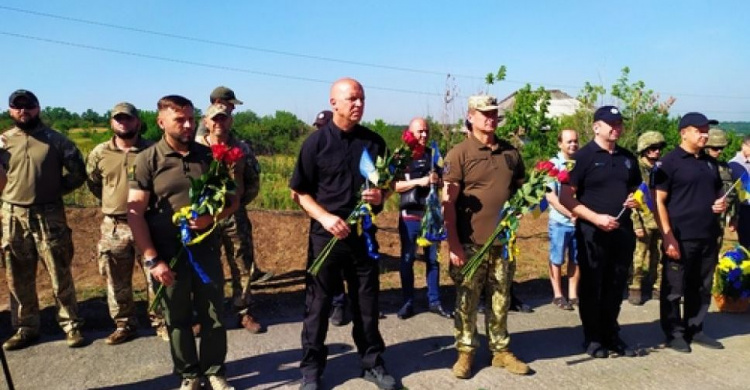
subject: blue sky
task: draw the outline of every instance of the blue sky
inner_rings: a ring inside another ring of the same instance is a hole
[[[265,116],[279,110],[290,111],[310,123],[318,111],[327,108],[329,83],[343,76],[355,77],[364,84],[367,97],[365,120],[383,119],[389,123],[405,123],[415,115],[455,120],[463,114],[467,95],[487,91],[502,98],[527,83],[561,89],[576,97],[586,80],[610,88],[625,65],[631,67],[631,81],[640,80],[663,97],[676,96],[673,115],[699,110],[718,120],[750,120],[750,22],[750,1],[646,1],[614,2],[592,1],[471,1],[272,1],[176,2],[136,0],[128,2],[85,1],[81,0],[36,2],[5,0],[0,5],[0,46],[4,48],[0,94],[6,96],[19,87],[35,91],[43,106],[62,106],[78,113],[90,108],[102,113],[123,99],[152,111],[161,96],[176,93],[191,98],[200,109],[208,105],[208,94],[217,85],[229,85],[246,104],[241,107]],[[496,71],[501,64],[507,66],[507,80],[488,88],[482,79],[486,73]],[[446,108],[442,100],[447,84],[458,91],[456,102]],[[601,103],[614,103],[608,96]],[[447,74],[456,75],[448,84]]]

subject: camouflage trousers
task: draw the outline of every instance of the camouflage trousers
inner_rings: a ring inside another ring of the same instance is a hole
[[[12,320],[14,328],[24,328],[34,333],[38,333],[40,325],[39,303],[36,288],[38,261],[42,260],[52,282],[52,291],[58,311],[56,320],[65,332],[82,327],[83,320],[79,317],[74,282],[71,271],[74,248],[70,229],[67,224],[64,208],[62,203],[29,206],[25,207],[4,203],[2,207],[2,241],[8,284],[11,295]]]
[[[241,314],[246,312],[252,301],[251,290],[251,279],[254,263],[254,249],[252,237],[252,224],[248,217],[245,208],[241,208],[231,216],[221,221],[217,228],[226,259],[230,269],[233,308]]]
[[[650,283],[653,289],[658,290],[661,282],[661,248],[662,240],[661,235],[658,229],[644,229],[644,237],[636,238],[636,244],[633,257],[632,272],[631,282],[628,289],[637,290],[645,289]]]
[[[107,298],[110,316],[116,324],[126,324],[137,327],[137,322],[132,280],[136,261],[144,275],[147,285],[148,303],[151,304],[154,298],[153,285],[150,273],[143,265],[141,255],[137,252],[131,230],[124,217],[105,216],[100,227],[101,235],[98,245],[98,262],[100,274],[106,277],[107,289]],[[163,323],[163,319],[161,313],[149,313],[152,327],[157,327]]]
[[[479,345],[476,322],[478,305],[483,290],[487,301],[485,325],[489,341],[489,347],[492,352],[500,352],[508,349],[510,338],[507,327],[507,318],[510,305],[510,289],[516,266],[515,262],[509,262],[500,258],[502,247],[491,247],[482,263],[471,279],[465,278],[461,273],[461,268],[451,265],[449,272],[456,286],[456,305],[454,333],[456,340],[456,349],[460,352],[473,352]],[[463,245],[467,260],[481,247],[476,245]]]

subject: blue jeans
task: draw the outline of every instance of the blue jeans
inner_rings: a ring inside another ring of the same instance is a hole
[[[399,218],[399,230],[401,246],[400,274],[404,303],[413,303],[414,295],[414,277],[413,266],[416,255],[417,246],[416,241],[420,233],[421,222],[418,220],[406,220]],[[430,305],[440,304],[439,289],[439,264],[437,260],[437,244],[432,245],[424,248],[424,252],[426,267],[427,296]]]
[[[571,226],[554,221],[549,221],[548,232],[550,242],[549,247],[549,261],[556,266],[561,266],[565,261],[565,254],[567,249],[569,262],[570,261],[577,264],[577,245],[575,237],[575,226]]]

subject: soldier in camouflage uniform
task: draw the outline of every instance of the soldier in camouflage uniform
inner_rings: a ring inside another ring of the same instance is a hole
[[[719,161],[719,158],[725,148],[728,144],[726,133],[722,130],[717,128],[711,128],[708,133],[708,138],[704,150],[712,157],[717,160],[719,173],[722,183],[722,189],[726,196],[727,210],[721,215],[720,222],[720,232],[718,245],[720,252],[723,243],[724,231],[728,219],[734,218],[737,205],[737,191],[729,191],[734,182],[730,168],[727,162]]]
[[[85,180],[85,166],[82,155],[73,142],[61,134],[43,124],[39,117],[39,101],[31,91],[19,90],[10,95],[10,117],[15,121],[15,127],[3,133],[1,137],[0,162],[7,171],[7,184],[2,194],[2,217],[3,240],[9,289],[14,301],[16,333],[2,345],[5,350],[23,349],[38,340],[40,324],[39,305],[36,289],[36,276],[39,259],[43,261],[52,281],[53,294],[58,308],[57,319],[66,336],[68,347],[80,347],[86,343],[80,331],[83,321],[79,316],[71,267],[73,256],[73,245],[71,231],[68,226],[61,196],[81,186]]]
[[[631,280],[629,284],[629,291],[628,302],[634,305],[643,305],[643,291],[650,288],[653,296],[657,294],[661,279],[661,267],[660,260],[661,236],[656,223],[653,212],[645,212],[636,207],[631,214],[636,240],[636,244],[633,256],[633,263],[631,267]],[[637,141],[637,153],[639,157],[638,163],[642,178],[645,183],[650,183],[650,176],[654,165],[661,155],[661,151],[666,145],[665,139],[661,133],[654,131],[649,131],[642,134]]]
[[[116,345],[127,341],[137,336],[137,320],[132,285],[133,270],[137,258],[146,277],[149,293],[153,291],[150,275],[140,263],[142,259],[135,246],[131,230],[127,224],[127,216],[128,170],[132,168],[136,155],[153,143],[140,137],[141,123],[136,109],[131,103],[118,103],[111,111],[111,125],[114,135],[111,139],[96,146],[87,157],[87,185],[94,196],[101,200],[104,217],[101,227],[101,236],[98,247],[99,272],[106,277],[109,312],[116,326],[116,330],[105,340],[107,344]],[[160,315],[151,312],[152,325],[163,339],[168,340],[166,328]],[[153,298],[153,294],[149,294],[149,303]]]
[[[470,377],[474,355],[479,343],[476,327],[476,320],[480,294],[484,290],[488,301],[492,305],[486,309],[487,332],[489,339],[489,347],[493,353],[492,366],[504,368],[515,374],[529,374],[530,368],[513,355],[509,348],[510,339],[507,327],[507,317],[510,304],[510,289],[515,269],[515,262],[506,260],[501,256],[502,246],[492,246],[473,278],[467,279],[462,275],[461,270],[466,261],[481,247],[491,234],[497,222],[497,217],[504,204],[520,186],[524,178],[524,164],[518,151],[508,143],[497,138],[494,133],[498,120],[498,107],[496,99],[490,96],[471,96],[469,100],[468,120],[473,126],[468,137],[448,152],[444,172],[443,204],[450,256],[450,274],[456,285],[455,337],[458,356],[452,372],[458,378],[465,379]]]
[[[205,145],[223,144],[240,147],[246,158],[236,172],[242,173],[241,207],[231,216],[221,221],[217,227],[219,232],[231,275],[232,299],[233,310],[238,316],[239,325],[252,333],[260,333],[264,328],[254,319],[249,310],[251,302],[251,276],[247,277],[243,284],[242,275],[252,270],[254,262],[254,248],[252,240],[252,225],[248,217],[245,206],[257,196],[260,184],[259,165],[249,146],[235,137],[231,134],[232,119],[230,107],[222,104],[212,104],[207,110],[203,121],[208,133],[203,136],[197,136],[196,141]]]
[[[224,86],[218,86],[210,93],[210,104],[221,104],[227,106],[230,115],[237,105],[241,105],[244,103],[237,98],[233,90]],[[205,123],[202,121],[198,125],[196,132],[196,139],[202,138],[207,135],[208,130]]]

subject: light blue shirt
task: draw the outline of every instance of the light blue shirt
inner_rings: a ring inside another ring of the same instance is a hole
[[[557,222],[557,223],[569,226],[574,226],[570,219],[551,206],[549,208],[549,218],[550,222]],[[567,170],[567,166],[566,164],[567,160],[562,152],[558,152],[558,154],[549,161],[553,163],[555,168],[559,170]],[[561,184],[556,178],[550,180],[547,185],[548,188],[559,197]]]

